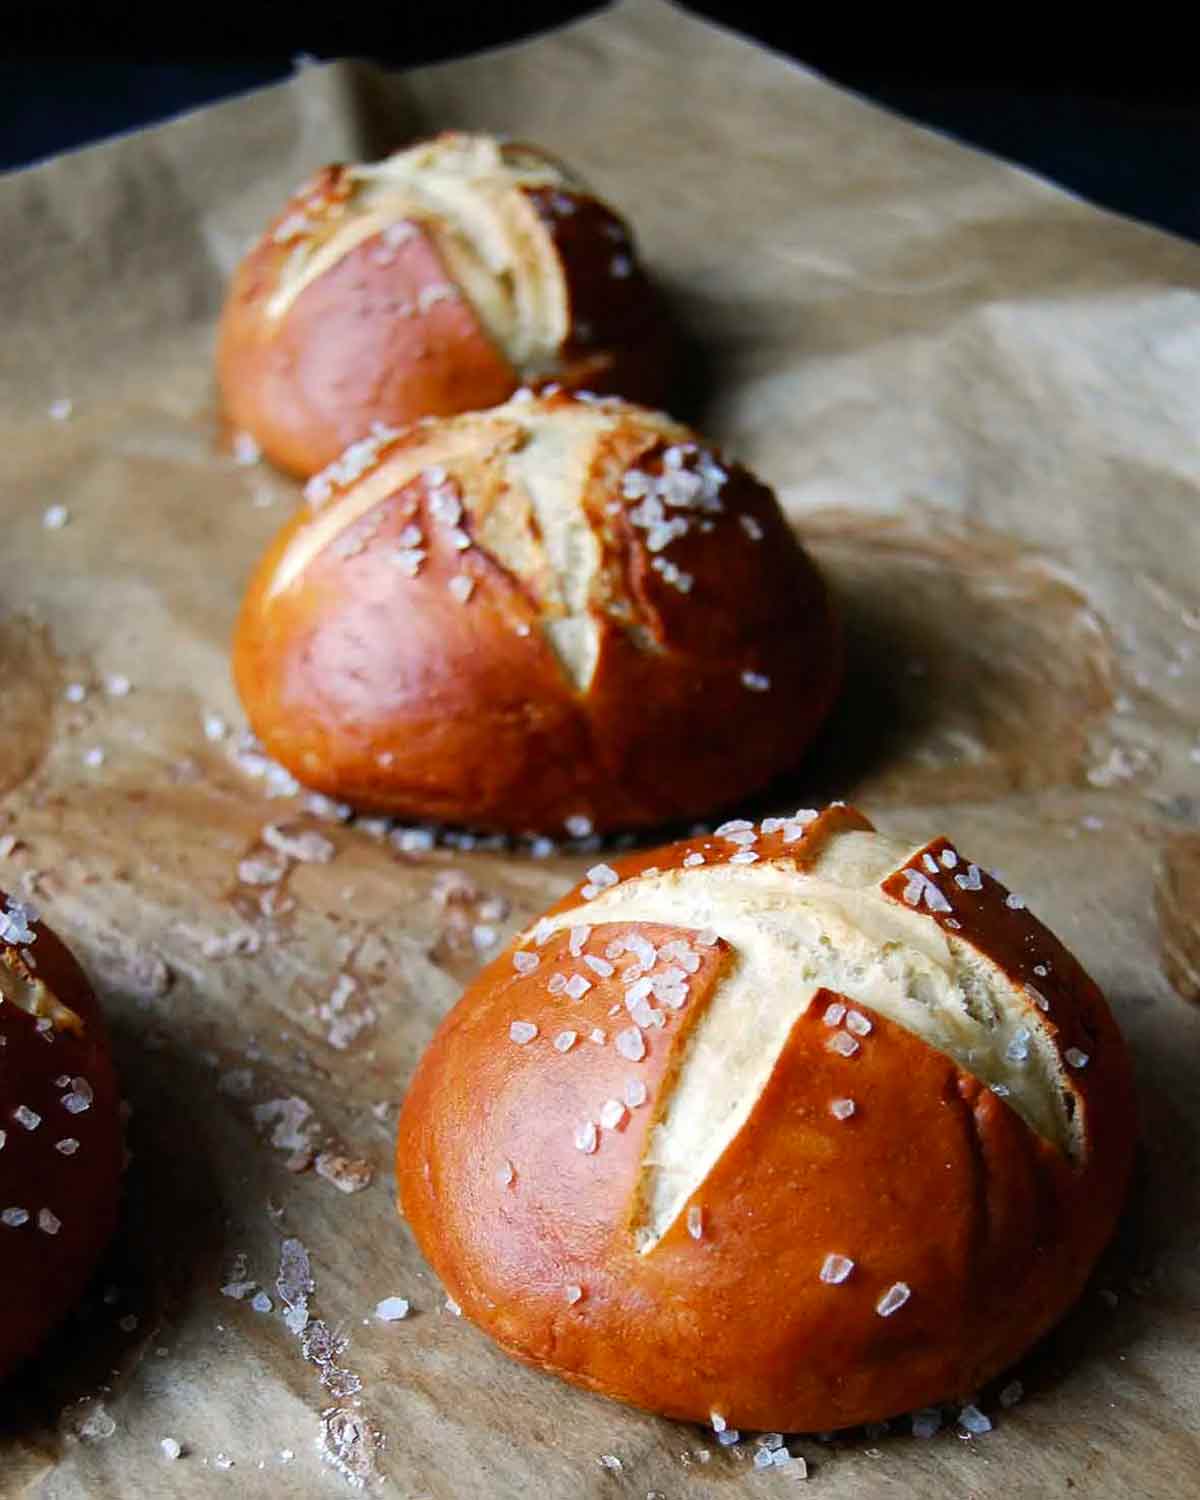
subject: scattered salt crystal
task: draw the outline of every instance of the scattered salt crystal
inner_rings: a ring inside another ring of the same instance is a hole
[[[970,864],[966,874],[956,874],[954,878],[955,882],[961,889],[969,891],[978,891],[982,889],[982,881],[980,869],[976,864]]]
[[[614,972],[614,967],[612,963],[600,957],[593,955],[585,955],[583,961],[591,970],[599,976],[605,978],[612,976]]]
[[[471,935],[473,946],[479,951],[483,952],[495,945],[498,935],[494,925],[479,923],[473,926]]]
[[[64,691],[64,696],[67,701],[76,704],[84,701],[87,695],[87,688],[83,683],[73,682],[68,684]]]
[[[70,519],[70,511],[60,503],[47,508],[43,515],[43,526],[47,529],[61,529],[67,525]]]
[[[71,418],[73,410],[73,401],[69,398],[58,398],[48,406],[48,414],[53,421],[64,422]]]
[[[852,1010],[847,1013],[845,1024],[848,1031],[859,1037],[864,1037],[872,1031],[873,1027],[870,1019],[859,1011]]]
[[[727,1423],[724,1417],[718,1412],[714,1410],[710,1414],[710,1423],[713,1431],[718,1434],[723,1433],[727,1428]]]
[[[581,1300],[583,1293],[582,1287],[577,1284],[567,1284],[564,1288],[564,1294],[566,1302],[570,1305],[574,1305]]]
[[[693,852],[686,855],[682,862],[683,866],[689,868],[700,866],[705,863],[705,856],[701,853],[697,852]]]
[[[623,1093],[626,1104],[631,1108],[636,1108],[645,1103],[647,1096],[647,1090],[645,1084],[638,1078],[629,1078],[624,1082]]]
[[[210,742],[218,742],[224,739],[228,732],[228,726],[225,720],[215,713],[205,713],[203,720],[203,725],[205,736]]]
[[[767,692],[771,686],[771,679],[766,675],[747,670],[741,673],[741,682],[748,690],[756,692]]]
[[[932,1438],[940,1429],[942,1425],[942,1417],[939,1409],[930,1407],[920,1409],[913,1413],[912,1420],[912,1432],[914,1437],[922,1439]]]
[[[520,1045],[524,1045],[535,1038],[538,1034],[538,1027],[534,1023],[523,1021],[513,1021],[509,1028],[509,1036],[512,1041]]]
[[[688,1207],[687,1218],[687,1229],[690,1236],[697,1241],[703,1237],[704,1230],[703,1219],[703,1210],[699,1205],[693,1204]]]
[[[759,855],[752,850],[742,850],[730,857],[728,863],[732,865],[747,865],[758,861]]]
[[[1068,1048],[1064,1054],[1065,1059],[1069,1066],[1079,1069],[1086,1067],[1089,1061],[1089,1055],[1077,1048]]]
[[[775,1465],[772,1451],[761,1447],[754,1453],[753,1467],[758,1470],[763,1470],[771,1468]]]
[[[37,1217],[37,1226],[42,1232],[52,1236],[57,1235],[61,1227],[61,1220],[48,1208],[41,1208]]]
[[[614,1472],[619,1472],[624,1468],[621,1459],[614,1455],[606,1454],[600,1456],[599,1462],[605,1468]]]
[[[631,1061],[640,1061],[645,1056],[646,1050],[642,1031],[634,1025],[621,1031],[617,1035],[615,1041],[616,1048],[620,1055]]]
[[[555,1037],[553,1044],[556,1050],[562,1053],[569,1051],[577,1039],[577,1033],[572,1030],[564,1030]]]
[[[495,1173],[495,1179],[500,1186],[506,1187],[511,1185],[515,1178],[515,1170],[510,1160],[505,1159]]]
[[[1024,909],[1025,905],[1024,899],[1014,893],[1009,893],[1005,899],[1005,904],[1009,909],[1016,910]]]
[[[1006,1046],[1005,1055],[1009,1061],[1020,1063],[1027,1061],[1029,1054],[1029,1043],[1031,1039],[1031,1032],[1023,1027],[1018,1029]]]
[[[474,590],[475,584],[473,579],[467,575],[457,574],[449,580],[447,587],[452,596],[461,604],[465,604],[471,596]]]
[[[591,1154],[596,1151],[598,1143],[598,1136],[595,1124],[590,1121],[586,1121],[575,1128],[573,1138],[576,1149],[586,1154]]]
[[[77,1139],[68,1137],[58,1141],[55,1145],[55,1149],[65,1156],[70,1156],[74,1154],[78,1151],[80,1142]]]
[[[740,1432],[736,1429],[727,1427],[722,1433],[718,1434],[718,1442],[721,1446],[730,1447],[736,1444],[740,1441]]]
[[[132,684],[129,678],[123,674],[112,674],[105,678],[105,689],[109,696],[116,697],[125,697],[132,691]]]
[[[974,1405],[965,1405],[958,1415],[958,1423],[967,1432],[972,1435],[984,1435],[992,1430],[992,1421]]]
[[[745,513],[738,515],[738,522],[745,533],[752,541],[758,541],[762,539],[764,533],[761,525],[756,518]]]
[[[564,827],[570,837],[581,839],[590,836],[595,829],[591,818],[584,814],[576,814],[570,816],[565,820]]]
[[[397,1296],[390,1296],[378,1302],[375,1308],[375,1316],[379,1321],[388,1322],[403,1320],[408,1316],[410,1309],[410,1304],[407,1299]]]
[[[589,1039],[597,1045],[604,1046],[606,1039],[606,1034],[601,1028],[593,1028],[589,1033]]]
[[[942,866],[946,869],[951,869],[955,868],[958,862],[958,856],[955,850],[950,847],[943,849],[940,855],[940,859]]]
[[[855,1113],[856,1107],[854,1100],[847,1098],[838,1098],[830,1102],[830,1113],[839,1120],[845,1120],[849,1118]]]
[[[754,825],[751,821],[743,819],[735,819],[724,822],[714,830],[714,836],[724,838],[737,833],[754,832]]]
[[[32,1132],[38,1128],[42,1121],[42,1117],[23,1103],[12,1112],[12,1118],[25,1129]]]
[[[859,1049],[859,1044],[853,1037],[842,1031],[838,1031],[827,1040],[826,1049],[847,1058],[855,1054]]]
[[[591,934],[592,928],[586,925],[578,925],[570,927],[569,940],[569,951],[573,957],[579,957]]]
[[[222,1295],[235,1300],[246,1300],[255,1290],[257,1283],[251,1280],[239,1280],[230,1281],[219,1288]],[[244,1265],[244,1257],[239,1257],[239,1268]]]
[[[24,1208],[15,1206],[6,1208],[0,1212],[0,1223],[7,1227],[20,1227],[27,1223],[30,1216],[28,1211]]]
[[[286,825],[268,824],[262,830],[262,840],[268,847],[287,858],[303,863],[329,863],[336,855],[336,846],[322,834],[313,830],[290,828]]]
[[[565,992],[569,999],[576,1001],[580,1000],[592,987],[592,983],[582,975],[574,974],[568,980],[565,987]]]
[[[587,871],[587,880],[600,891],[615,885],[619,882],[619,877],[616,871],[606,864],[599,864],[594,866]]]
[[[180,1443],[175,1438],[167,1437],[161,1440],[159,1447],[165,1459],[172,1461],[178,1460],[182,1455],[183,1450]]]
[[[917,869],[907,868],[904,872],[906,882],[902,895],[903,902],[911,906],[919,906],[922,901],[929,910],[937,912],[948,912],[952,910],[951,905],[939,887],[926,875]]]
[[[532,937],[534,942],[539,946],[543,946],[554,933],[555,929],[553,922],[543,916],[533,928]]]
[[[273,1305],[271,1299],[265,1292],[259,1291],[253,1298],[250,1304],[253,1310],[259,1313],[269,1313],[272,1309]]]
[[[526,951],[515,951],[512,958],[513,967],[518,973],[523,975],[531,973],[539,967],[540,960],[537,954]]]
[[[828,1005],[823,1016],[823,1023],[830,1028],[840,1025],[846,1014],[846,1008],[843,1003],[834,1001]]]
[[[876,1313],[882,1317],[889,1317],[902,1307],[909,1299],[911,1295],[911,1289],[905,1282],[896,1282],[886,1291],[876,1304]]]
[[[462,1317],[462,1309],[460,1304],[447,1294],[444,1305],[446,1309],[454,1316],[458,1317]]]
[[[214,1459],[214,1464],[216,1468],[223,1470],[228,1470],[235,1466],[235,1461],[230,1457],[224,1453],[218,1453]]]
[[[105,758],[105,750],[101,747],[98,746],[89,748],[84,754],[83,757],[84,764],[90,768],[98,768],[104,764]]]
[[[326,1150],[317,1155],[314,1165],[318,1175],[330,1182],[342,1192],[349,1194],[361,1191],[370,1185],[373,1179],[373,1172],[368,1163],[360,1159],[351,1158],[338,1151]]]
[[[830,1252],[826,1257],[822,1265],[819,1275],[820,1281],[831,1284],[840,1284],[848,1278],[854,1268],[854,1261],[846,1256]]]
[[[620,1100],[611,1097],[603,1105],[599,1113],[599,1120],[602,1127],[611,1130],[616,1129],[624,1120],[627,1112],[625,1104]]]

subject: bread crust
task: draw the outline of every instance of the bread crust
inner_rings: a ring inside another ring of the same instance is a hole
[[[767,489],[743,469],[725,465],[719,512],[693,515],[689,531],[655,552],[621,490],[625,475],[661,474],[669,455],[699,441],[686,429],[637,407],[588,405],[563,393],[439,423],[424,423],[379,443],[368,470],[286,525],[252,576],[234,639],[234,674],[250,723],[267,750],[305,784],[364,810],[507,831],[560,833],[573,817],[600,829],[643,826],[707,814],[793,766],[822,722],[841,680],[841,635],[826,588]],[[575,552],[595,550],[591,574],[576,557],[562,564],[515,462],[543,442],[563,529],[573,528]],[[554,645],[560,627],[591,644],[586,682],[575,679]],[[421,558],[412,577],[398,561],[404,539],[419,534]],[[437,520],[439,502],[463,508],[453,527]],[[454,579],[469,579],[469,599],[456,598]]]
[[[236,269],[222,314],[217,347],[217,375],[228,419],[234,427],[252,434],[272,463],[303,478],[315,473],[380,422],[391,426],[498,405],[521,386],[547,382],[661,405],[668,393],[673,341],[662,301],[644,273],[625,222],[543,152],[449,133],[388,160],[424,153],[432,169],[439,160],[460,158],[464,142],[486,142],[494,167],[463,179],[478,196],[508,172],[508,249],[512,262],[546,304],[564,308],[564,327],[531,334],[518,317],[512,349],[488,324],[475,294],[505,298],[509,272],[479,269],[474,293],[454,264],[454,245],[472,238],[448,210],[414,198],[406,215],[397,207],[371,215],[358,206],[373,169],[330,165],[294,194]],[[348,248],[310,280],[301,268],[340,234]],[[544,163],[545,186],[534,169],[527,183],[511,162]]]
[[[116,1224],[122,1152],[117,1085],[101,1012],[88,981],[72,955],[49,928],[35,920],[31,944],[0,943],[0,1134],[0,1380],[34,1351],[84,1291],[95,1264]],[[0,892],[0,912],[14,907]],[[40,1006],[41,1015],[24,1008],[31,1002]]]
[[[581,964],[627,933],[655,944],[696,941],[696,932],[628,922],[594,927],[571,958],[568,927],[538,946],[528,932],[483,971],[442,1024],[417,1069],[400,1117],[397,1148],[398,1204],[426,1257],[462,1310],[512,1356],[601,1394],[671,1417],[765,1431],[834,1430],[967,1395],[1013,1362],[1065,1313],[1113,1230],[1130,1173],[1136,1131],[1130,1069],[1124,1044],[1096,986],[1059,942],[992,879],[964,892],[944,870],[939,884],[953,893],[951,913],[924,911],[1023,985],[1037,986],[1062,1055],[1086,1053],[1086,1065],[1067,1070],[1084,1146],[1074,1158],[1038,1134],[994,1091],[944,1053],[860,1001],[851,1002],[871,1027],[851,1057],[831,1049],[826,1010],[840,998],[826,990],[796,1019],[752,1109],[700,1187],[650,1252],[640,1254],[635,1230],[640,1172],[691,1036],[739,958],[722,940],[702,948],[686,1006],[644,1032],[645,1058],[631,1063],[614,1048],[613,1030],[628,1024],[620,972],[606,978]],[[758,837],[760,860],[790,859],[802,874],[830,838],[871,826],[851,809],[831,808],[788,847],[782,832]],[[648,1096],[587,1153],[576,1148],[578,1123],[634,1075]],[[690,855],[721,864],[738,848],[697,838],[615,863],[622,883],[648,867],[678,871]],[[922,872],[950,846],[938,839],[920,848],[880,886],[884,897],[902,903],[907,870]],[[548,991],[549,976],[584,972],[591,984],[579,1001]],[[588,905],[578,887],[548,914],[573,912],[585,923]],[[845,1281],[821,1279],[828,1256],[854,1261]],[[891,1287],[910,1294],[887,1317],[877,1309]],[[514,1020],[539,1028],[523,1045],[508,1037]],[[532,973],[515,971],[515,950],[540,956]],[[552,1041],[569,1026],[580,1038],[564,1053]],[[839,1119],[830,1102],[851,1097],[853,1113]],[[608,1033],[604,1046],[586,1040],[593,1026]]]

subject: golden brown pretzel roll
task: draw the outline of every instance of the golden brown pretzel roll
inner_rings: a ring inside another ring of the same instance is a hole
[[[588,878],[480,974],[438,1030],[414,1077],[400,1120],[396,1163],[400,1205],[425,1255],[463,1311],[512,1355],[603,1394],[671,1417],[782,1431],[838,1429],[967,1394],[1015,1360],[1068,1309],[1113,1229],[1129,1176],[1136,1134],[1129,1057],[1103,998],[1077,962],[1014,896],[940,838],[918,848],[880,835],[854,810],[836,804],[823,813],[726,825],[714,833],[591,870]]]
[[[546,381],[657,404],[666,398],[671,340],[661,305],[636,258],[628,227],[564,167],[541,151],[477,134],[445,133],[373,164],[329,167],[295,194],[238,268],[223,312],[218,349],[218,374],[229,419],[255,437],[272,461],[305,477],[329,463],[377,422],[395,424],[495,405],[522,385]]]
[[[725,465],[688,430],[658,414],[613,401],[589,401],[559,393],[387,433],[357,445],[307,487],[315,508],[287,525],[261,562],[245,598],[235,643],[235,679],[252,725],[268,751],[306,785],[361,808],[516,832],[645,825],[710,812],[794,764],[832,702],[840,669],[840,642],[822,581],[794,539],[770,491],[741,468]]]
[[[0,1379],[35,1349],[82,1293],[98,1256],[115,1226],[122,1156],[117,1087],[100,1010],[84,974],[68,950],[28,906],[0,894]]]

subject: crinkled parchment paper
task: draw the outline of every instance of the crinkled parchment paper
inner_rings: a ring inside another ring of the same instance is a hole
[[[410,1069],[440,1016],[486,953],[571,881],[588,856],[433,848],[329,820],[242,751],[225,647],[251,562],[298,498],[292,483],[235,459],[215,406],[210,357],[223,283],[245,244],[288,188],[326,160],[376,153],[418,132],[454,125],[500,129],[556,148],[629,212],[694,344],[692,388],[678,404],[769,478],[843,596],[854,666],[836,723],[808,765],[762,809],[852,796],[884,825],[922,836],[941,830],[1004,876],[1081,954],[1107,990],[1138,1057],[1146,1151],[1122,1241],[1069,1323],[1020,1371],[1025,1399],[1008,1409],[983,1392],[994,1432],[914,1440],[905,1423],[836,1441],[794,1440],[820,1496],[1184,1495],[1200,1464],[1200,1192],[1197,1185],[1200,1012],[1173,991],[1162,968],[1196,979],[1200,805],[1200,250],[1090,208],[1038,180],[906,124],[676,10],[640,1],[511,50],[401,77],[344,64],[0,181],[0,513],[0,881],[33,896],[97,977],[111,1016],[132,1118],[125,1227],[88,1303],[0,1400],[0,1492],[58,1499],[346,1494],[348,1473],[399,1497],[722,1496],[776,1491],[793,1481],[753,1470],[753,1440],[727,1452],[707,1433],[632,1413],[510,1364],[449,1310],[391,1207],[390,1134]],[[390,1296],[409,1300],[409,1317],[384,1323],[374,1309]]]

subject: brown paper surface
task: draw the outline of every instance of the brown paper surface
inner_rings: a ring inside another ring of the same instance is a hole
[[[291,482],[232,460],[210,378],[214,322],[229,269],[286,190],[324,161],[375,154],[416,132],[454,125],[498,129],[554,147],[630,214],[696,348],[687,412],[769,479],[836,584],[850,617],[853,671],[831,734],[772,807],[855,798],[882,825],[921,837],[943,831],[1018,888],[1103,982],[1136,1053],[1146,1144],[1121,1244],[1067,1325],[1020,1371],[1027,1393],[984,1438],[877,1433],[795,1443],[821,1496],[1184,1495],[1200,1460],[1200,1203],[1196,1090],[1200,1013],[1170,989],[1161,955],[1196,979],[1200,797],[1200,250],[1090,208],[1039,180],[902,122],[765,53],[659,3],[635,3],[501,53],[394,78],[344,64],[0,181],[0,505],[1,833],[21,842],[0,864],[0,882],[35,899],[95,975],[109,1010],[132,1114],[125,1228],[89,1302],[0,1400],[0,1492],[57,1499],[345,1494],[347,1481],[324,1456],[339,1445],[388,1493],[415,1498],[765,1494],[791,1481],[752,1471],[753,1441],[727,1453],[707,1433],[642,1416],[512,1365],[450,1311],[393,1211],[389,1153],[396,1107],[421,1046],[487,951],[572,881],[587,855],[397,850],[368,829],[325,823],[239,767],[226,642],[249,567],[297,498]],[[268,823],[318,828],[336,848],[328,864],[290,861],[278,886],[253,885]],[[276,1276],[289,1239],[311,1257],[308,1335],[286,1327]],[[374,1181],[351,1195],[303,1164],[305,1141],[370,1165]],[[409,1319],[385,1325],[373,1311],[389,1295],[411,1300]],[[253,1281],[272,1310],[221,1294],[230,1281]],[[42,524],[52,504],[71,513],[61,530]],[[227,737],[206,738],[205,715],[227,721]],[[222,939],[257,950],[213,957]]]

